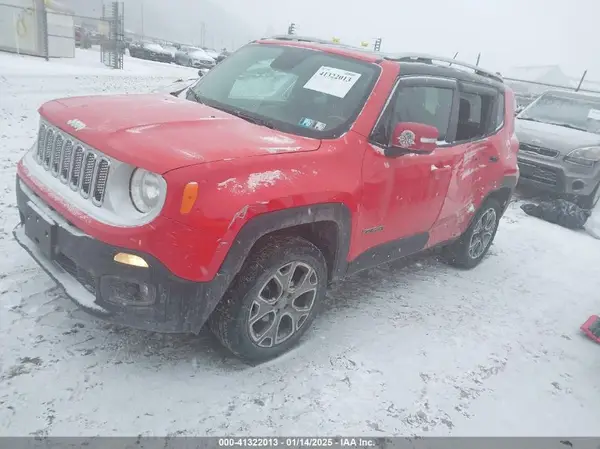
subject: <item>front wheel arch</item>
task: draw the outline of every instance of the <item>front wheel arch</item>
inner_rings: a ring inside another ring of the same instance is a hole
[[[237,234],[222,263],[218,273],[227,277],[237,274],[254,246],[262,239],[274,234],[296,234],[302,236],[324,251],[330,267],[330,280],[337,279],[343,277],[347,268],[347,257],[350,246],[352,220],[349,208],[344,203],[327,203],[290,208],[258,215],[254,217],[246,223]],[[334,251],[329,251],[323,246],[335,247]]]

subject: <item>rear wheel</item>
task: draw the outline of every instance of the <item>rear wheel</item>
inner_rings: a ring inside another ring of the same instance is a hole
[[[470,269],[478,265],[485,256],[492,243],[496,233],[501,215],[501,207],[499,203],[492,199],[488,199],[482,206],[476,214],[471,224],[459,239],[449,245],[444,249],[442,254],[446,262],[454,266]]]
[[[325,294],[327,283],[327,271],[324,256],[316,246],[301,237],[268,237],[253,252],[210,318],[209,327],[225,347],[244,360],[256,363],[272,359],[286,352],[296,344],[313,321]]]

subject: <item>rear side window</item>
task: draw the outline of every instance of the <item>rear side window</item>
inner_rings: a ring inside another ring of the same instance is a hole
[[[499,94],[497,98],[496,113],[495,122],[493,125],[493,131],[497,131],[503,127],[505,118],[505,98],[504,94]]]
[[[452,107],[453,93],[452,89],[429,86],[407,86],[400,89],[397,96],[395,110],[395,122],[413,122],[425,124],[433,126],[437,128],[439,133],[439,140],[445,140],[448,130]]]
[[[458,141],[477,140],[495,132],[503,122],[503,114],[504,110],[503,101],[501,106],[502,113],[501,122],[499,117],[498,102],[501,97],[495,92],[486,89],[482,92],[460,92],[459,114],[456,139]]]

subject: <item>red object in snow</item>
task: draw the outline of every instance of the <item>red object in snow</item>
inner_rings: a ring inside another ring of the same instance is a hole
[[[587,336],[596,342],[600,344],[600,317],[597,315],[592,315],[580,328]]]

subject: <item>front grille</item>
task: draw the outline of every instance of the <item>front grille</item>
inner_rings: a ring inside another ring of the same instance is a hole
[[[105,197],[110,166],[109,158],[92,149],[86,147],[76,141],[70,136],[51,126],[42,123],[40,127],[37,142],[37,146],[35,161],[54,176],[59,178],[62,183],[68,184],[73,191],[79,192],[83,198],[91,198],[94,205],[101,207]]]
[[[549,149],[533,145],[527,144],[520,144],[519,149],[521,151],[532,153],[551,158],[555,158],[559,156],[559,151]]]
[[[550,169],[539,166],[531,163],[519,161],[519,166],[521,177],[529,179],[552,186],[558,186],[558,176],[557,172]]]

